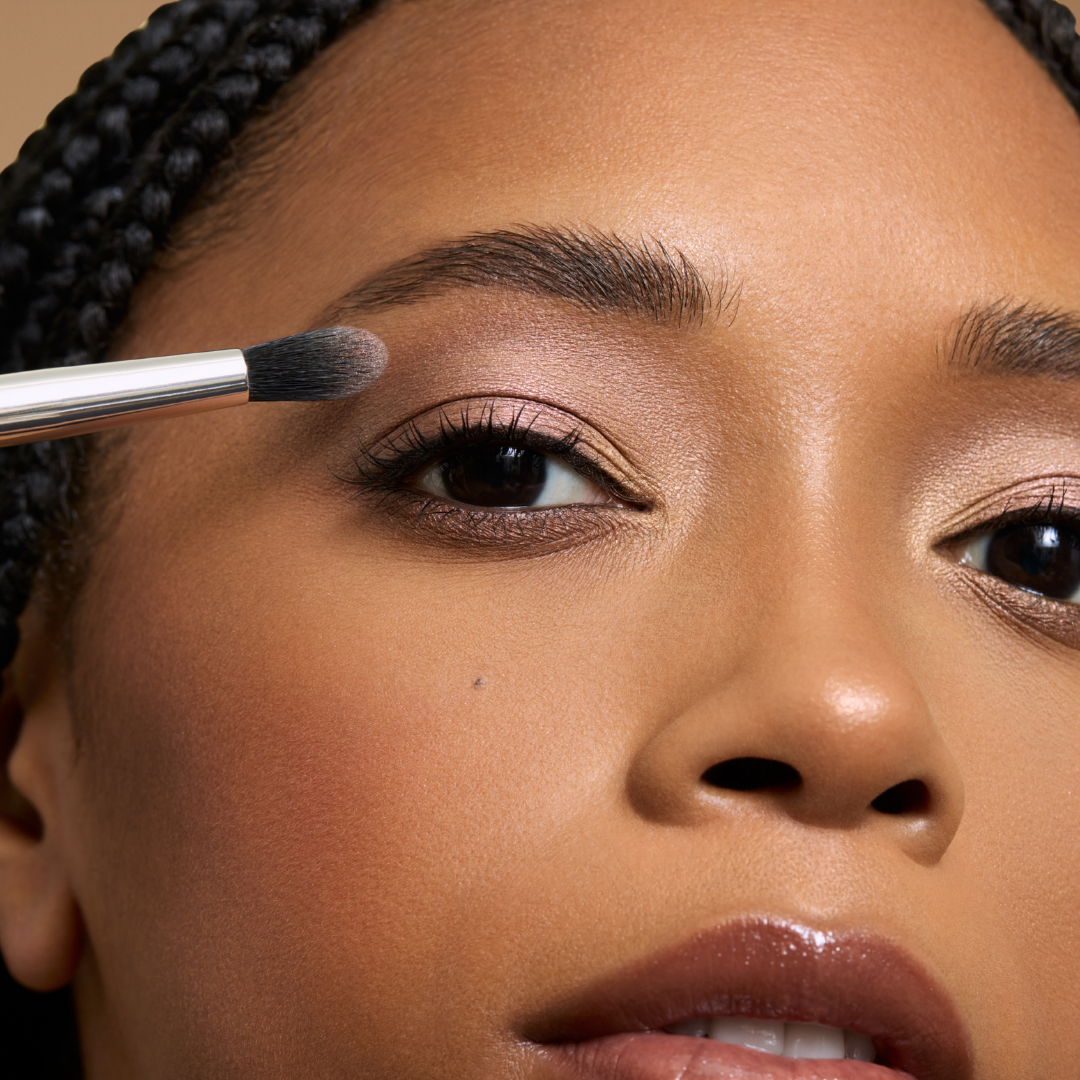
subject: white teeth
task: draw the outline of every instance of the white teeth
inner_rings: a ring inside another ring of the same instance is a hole
[[[715,1040],[730,1044],[743,1046],[779,1055],[785,1051],[785,1026],[783,1022],[759,1020],[740,1017],[719,1017],[713,1019],[710,1025],[709,1037]]]
[[[844,1033],[841,1029],[814,1024],[800,1023],[788,1023],[785,1031],[783,1056],[790,1058],[819,1059],[841,1059],[845,1058]]]
[[[693,1037],[707,1037],[724,1043],[741,1046],[789,1058],[812,1059],[851,1059],[870,1062],[875,1060],[875,1050],[871,1039],[865,1035],[823,1025],[808,1023],[788,1023],[753,1018],[724,1016],[685,1021],[667,1028],[668,1033]]]

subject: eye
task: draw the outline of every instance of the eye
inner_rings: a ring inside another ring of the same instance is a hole
[[[1014,524],[970,538],[962,545],[960,562],[998,578],[1018,588],[1054,599],[1080,603],[1080,530],[1067,524],[1042,522]]]
[[[463,505],[487,508],[533,508],[572,505],[599,505],[612,502],[612,497],[595,483],[580,474],[556,456],[525,447],[495,443],[479,443],[455,450],[418,474],[412,483],[415,488]]]

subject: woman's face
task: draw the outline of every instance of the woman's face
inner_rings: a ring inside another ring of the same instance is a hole
[[[392,360],[369,393],[340,405],[262,405],[139,427],[116,453],[120,488],[74,619],[66,688],[80,753],[59,794],[66,869],[87,933],[76,982],[91,1076],[586,1080],[887,1077],[880,1067],[792,1061],[689,1036],[627,1034],[720,1014],[820,1023],[873,1038],[880,1061],[924,1080],[1017,1080],[1071,1075],[1080,1056],[1080,846],[1080,606],[1069,598],[1080,584],[1080,339],[1072,323],[1038,314],[1080,309],[1080,130],[1064,96],[977,0],[858,0],[441,2],[398,3],[342,40],[285,94],[267,136],[218,206],[187,222],[186,247],[139,292],[122,356],[244,345],[330,323],[365,325],[385,339]]]

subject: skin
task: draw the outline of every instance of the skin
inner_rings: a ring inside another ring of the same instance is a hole
[[[252,343],[319,325],[340,296],[392,262],[442,240],[530,221],[659,239],[738,291],[738,303],[682,330],[498,289],[462,290],[363,320],[390,348],[389,370],[368,394],[342,405],[261,405],[137,427],[117,447],[108,522],[62,646],[41,601],[29,611],[5,706],[24,714],[9,777],[44,829],[13,813],[0,834],[0,943],[15,977],[42,990],[74,979],[89,1077],[540,1077],[521,1027],[565,994],[707,928],[747,914],[874,930],[904,945],[945,985],[970,1029],[978,1080],[1067,1077],[1080,1057],[1080,856],[1073,827],[1080,808],[1080,606],[1056,605],[1052,618],[1026,594],[962,566],[945,540],[999,512],[1010,490],[1040,491],[1080,473],[1080,386],[1058,380],[945,376],[938,348],[965,309],[1003,297],[1080,309],[1080,127],[1059,90],[976,0],[860,0],[439,2],[396,4],[333,46],[278,102],[272,179],[245,179],[181,229],[179,252],[140,287],[118,358]],[[440,404],[481,397],[545,401],[554,431],[577,420],[645,509],[565,510],[558,536],[476,534],[436,516],[420,522],[341,481],[358,451]],[[785,761],[804,777],[798,791],[722,792],[699,781],[708,766],[743,755]],[[928,786],[928,807],[897,818],[869,807],[884,789],[912,778]]]

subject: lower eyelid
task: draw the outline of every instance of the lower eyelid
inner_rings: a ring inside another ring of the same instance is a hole
[[[392,525],[399,536],[410,538],[431,550],[476,557],[509,559],[553,552],[621,535],[628,522],[617,503],[593,506],[495,509],[469,507],[418,491],[400,488],[390,491],[361,491],[365,502],[371,499],[378,508],[380,518]]]
[[[1080,649],[1080,605],[1053,600],[1042,595],[1013,586],[994,576],[968,567],[967,583],[1000,621],[1013,632],[1019,629],[1034,642],[1045,646],[1049,641],[1059,643],[1071,649]]]

